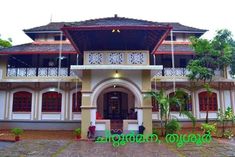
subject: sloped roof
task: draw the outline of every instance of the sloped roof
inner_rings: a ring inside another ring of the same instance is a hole
[[[179,52],[194,52],[192,48],[189,44],[174,44],[174,51]],[[161,45],[160,45],[157,51],[158,52],[171,52],[171,45],[169,44],[163,44]]]
[[[40,44],[28,43],[26,44],[19,45],[13,46],[8,48],[0,49],[0,54],[29,54],[34,53],[32,54],[49,53],[59,53],[60,49],[60,45],[58,44]],[[62,47],[62,52],[67,53],[77,53],[71,44],[63,44]]]
[[[26,44],[25,44],[13,46],[9,48],[0,49],[0,54],[28,54],[33,53],[31,54],[44,53],[59,53],[60,49],[60,45],[58,44],[40,44],[28,43]],[[174,45],[174,51],[177,52],[194,52],[190,45],[186,44],[177,44],[179,45]],[[74,48],[71,44],[63,44],[62,47],[62,52],[65,53],[76,53],[75,49]],[[160,45],[157,51],[158,52],[171,52],[171,45],[169,44],[163,44],[161,45]]]
[[[94,19],[77,22],[52,22],[46,25],[23,30],[26,32],[26,33],[40,31],[60,31],[61,28],[66,25],[67,26],[103,26],[107,25],[107,26],[111,25],[115,25],[116,26],[121,25],[126,26],[124,25],[133,26],[137,25],[148,26],[166,26],[168,25],[173,27],[173,30],[178,31],[186,31],[199,32],[203,33],[208,30],[206,30],[183,25],[182,24],[173,22],[174,23],[168,22],[155,22],[144,20],[134,19],[130,18],[118,17],[107,17],[109,18],[104,18]]]

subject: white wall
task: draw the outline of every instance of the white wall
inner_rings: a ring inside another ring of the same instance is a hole
[[[95,86],[102,81],[103,81],[110,78],[114,78],[115,70],[92,70],[91,87],[93,90]],[[125,71],[119,70],[118,71],[119,75],[120,73],[120,77],[121,79],[123,75],[125,78],[126,79],[130,80],[135,84],[141,89],[142,87],[142,75],[141,71],[135,70],[130,71],[132,70]],[[97,66],[99,66],[98,64]]]
[[[224,93],[224,101],[225,109],[226,111],[227,107],[231,107],[231,98],[230,91],[229,90],[225,90]]]
[[[0,119],[4,119],[5,105],[5,98],[6,92],[4,91],[0,91]]]

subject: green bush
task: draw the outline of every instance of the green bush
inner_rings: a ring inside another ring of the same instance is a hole
[[[166,131],[166,134],[171,134],[175,133],[181,129],[181,125],[180,124],[176,119],[173,119],[169,121],[165,127]]]
[[[11,133],[12,133],[16,136],[18,136],[22,134],[23,134],[24,130],[23,132],[23,129],[19,128],[13,128],[12,130],[11,128]]]
[[[211,124],[207,123],[202,123],[201,126],[202,131],[203,130],[205,134],[210,134],[215,133],[217,129],[216,128],[216,123]]]
[[[224,133],[224,137],[230,139],[234,136],[233,133],[232,129],[226,129]]]
[[[152,131],[152,133],[158,136],[160,135],[159,129],[158,131],[156,128],[153,128]]]
[[[80,135],[81,133],[81,128],[76,128],[74,131],[74,132],[76,135]]]

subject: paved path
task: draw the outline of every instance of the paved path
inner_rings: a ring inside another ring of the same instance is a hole
[[[12,145],[12,146],[0,149],[0,157],[10,156],[33,157],[42,157],[46,156],[61,157],[181,157],[185,156],[190,157],[214,157],[235,156],[235,146],[232,141],[220,140],[214,140],[209,144],[201,146],[197,146],[194,144],[188,144],[181,148],[177,148],[174,144],[158,144],[154,143],[134,144],[129,144],[115,148],[110,143],[106,144],[99,144],[92,142],[65,140],[23,140]]]

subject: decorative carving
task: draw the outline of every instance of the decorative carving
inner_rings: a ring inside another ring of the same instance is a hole
[[[109,54],[108,59],[108,63],[111,64],[122,64],[124,61],[124,54],[120,52],[112,52],[110,53]]]
[[[27,76],[29,77],[36,76],[36,68],[27,68]]]
[[[103,59],[103,54],[99,52],[90,52],[88,56],[88,63],[91,64],[101,64]]]
[[[138,52],[131,52],[133,53],[129,53],[128,56],[128,64],[144,64],[145,62],[145,58],[144,53]]]
[[[47,68],[38,68],[38,76],[47,76]]]
[[[57,68],[48,68],[48,76],[57,76],[57,72],[59,72],[57,70],[59,69]]]

